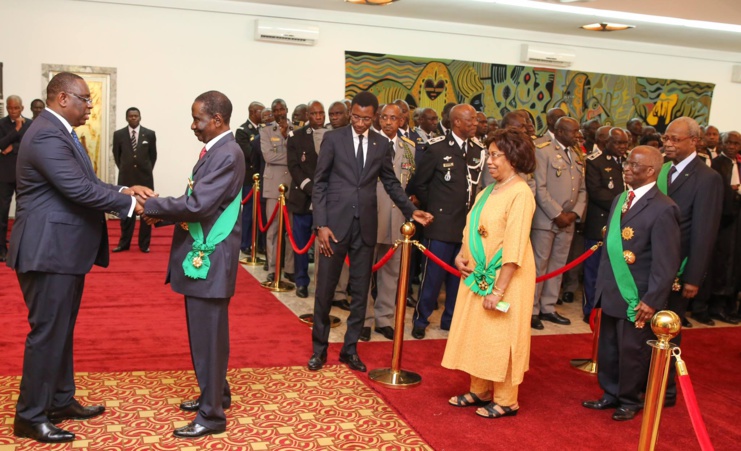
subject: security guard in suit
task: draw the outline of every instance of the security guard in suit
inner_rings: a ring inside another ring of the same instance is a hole
[[[486,161],[486,151],[482,143],[474,138],[476,131],[476,112],[472,106],[463,104],[455,107],[450,111],[451,132],[445,136],[430,140],[430,146],[421,159],[415,177],[416,193],[423,209],[435,215],[435,220],[424,229],[425,244],[430,251],[449,265],[454,266],[454,260],[460,249],[467,214],[473,204],[481,173]],[[443,279],[446,287],[445,310],[441,318],[441,329],[449,331],[455,304],[460,278],[451,275],[433,262],[427,261],[424,266],[419,298],[414,317],[412,336],[419,339],[424,337],[428,319],[436,304]]]
[[[265,221],[271,215],[278,202],[279,194],[279,185],[290,186],[291,177],[287,164],[287,139],[290,133],[294,128],[291,122],[287,120],[287,108],[285,102],[281,99],[275,99],[271,106],[274,119],[272,126],[266,126],[260,130],[260,148],[265,162],[265,166],[261,196],[266,199]],[[275,276],[275,257],[278,229],[278,221],[274,221],[267,233],[266,244],[266,255],[268,263],[268,281],[272,281]],[[284,272],[288,280],[293,280],[294,260],[293,252],[290,246],[285,247]],[[287,197],[290,192],[285,192]]]
[[[246,122],[238,127],[235,133],[235,140],[242,150],[245,158],[246,171],[242,193],[243,198],[247,196],[252,188],[253,184],[252,178],[254,174],[259,172],[261,154],[253,152],[252,142],[259,133],[259,126],[261,123],[261,115],[264,105],[258,102],[252,102],[249,106],[249,116]],[[251,246],[253,197],[248,202],[243,205],[242,216],[242,232],[240,248],[246,254]]]
[[[555,131],[555,141],[548,146],[536,150],[536,170],[534,175],[536,206],[531,233],[531,240],[535,256],[537,275],[541,276],[560,268],[566,264],[575,229],[575,223],[583,217],[586,204],[586,192],[584,182],[584,163],[572,148],[577,144],[576,137],[579,130],[579,123],[572,118],[563,117],[556,122]],[[561,276],[556,276],[537,285],[534,301],[531,326],[536,329],[544,329],[541,319],[564,325],[570,324],[570,320],[558,314],[555,309],[561,283]]]
[[[605,226],[613,200],[625,190],[626,186],[623,180],[623,170],[622,165],[629,142],[628,136],[621,128],[604,126],[597,130],[595,142],[599,149],[586,156],[586,168],[585,183],[588,200],[584,231],[584,247],[587,249],[603,240],[602,231]],[[584,319],[587,323],[591,312],[595,305],[595,292],[602,249],[600,246],[595,253],[584,262],[584,290],[583,309]]]

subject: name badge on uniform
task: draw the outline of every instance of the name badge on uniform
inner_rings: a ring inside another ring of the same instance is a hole
[[[443,163],[443,168],[449,168],[454,166],[454,163],[452,162],[448,162],[450,163]]]

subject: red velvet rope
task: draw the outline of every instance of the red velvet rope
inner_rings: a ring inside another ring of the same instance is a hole
[[[283,215],[287,233],[289,240],[294,252],[297,254],[305,254],[311,247],[315,241],[316,235],[312,234],[308,242],[304,248],[299,248],[296,244],[293,235],[289,219],[288,211],[286,206],[284,204],[283,209]]]
[[[377,263],[372,266],[372,272],[376,272],[390,260],[396,250],[396,247],[392,247],[387,252]],[[346,265],[350,266],[349,258],[346,254],[345,261]]]
[[[254,193],[254,188],[252,188],[248,194],[248,195],[244,197],[244,198],[241,202],[242,205],[245,205],[252,197]]]
[[[270,218],[265,226],[262,225],[262,221],[263,219],[261,205],[259,197],[259,192],[255,201],[257,202],[258,218],[257,217],[258,224],[257,224],[261,232],[265,233],[269,228],[274,220],[279,209],[280,203],[276,203],[275,208]]]
[[[678,370],[678,379],[685,401],[691,421],[694,430],[702,451],[712,451],[714,448],[711,442],[701,414],[699,408],[691,380],[688,374],[680,375]]]
[[[570,270],[588,258],[598,249],[599,245],[594,245],[583,254],[574,260],[563,267],[556,270],[552,272],[536,278],[536,283],[539,283],[559,275]]]
[[[428,249],[424,247],[423,253],[434,262],[441,267],[446,271],[453,275],[457,277],[461,277],[461,273],[457,269],[452,267],[440,259]]]

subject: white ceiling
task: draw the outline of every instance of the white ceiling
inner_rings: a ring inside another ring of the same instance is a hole
[[[741,33],[713,30],[694,29],[677,26],[648,24],[635,22],[636,28],[627,31],[605,33],[584,31],[578,27],[585,24],[604,21],[613,22],[617,20],[598,16],[594,17],[557,12],[547,12],[514,6],[497,4],[478,0],[401,0],[388,6],[368,6],[348,4],[343,0],[230,0],[232,1],[297,7],[314,9],[410,18],[520,29],[578,36],[601,37],[620,40],[670,45],[741,53]],[[572,3],[571,5],[600,9],[705,21],[741,25],[741,0],[596,0],[588,3]],[[538,0],[547,3],[558,3],[557,0]]]

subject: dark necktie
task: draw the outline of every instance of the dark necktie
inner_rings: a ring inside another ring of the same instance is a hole
[[[75,147],[84,162],[85,167],[87,168],[91,175],[95,175],[95,172],[92,166],[92,163],[86,151],[82,145],[80,141],[78,136],[74,130],[72,130],[71,133]]]
[[[132,150],[135,152],[137,149],[137,143],[136,134],[135,130],[132,130],[131,135],[131,142]]]
[[[464,141],[461,146],[463,153],[464,159],[466,156],[466,142]]]
[[[363,169],[364,165],[363,144],[363,140],[364,136],[359,134],[358,139],[359,137],[359,142],[356,154],[357,163],[358,167],[359,174],[362,174]]]
[[[671,186],[673,175],[678,172],[677,171],[676,167],[672,165],[669,171],[668,170],[667,181],[667,186]]]
[[[199,155],[199,160],[203,158],[206,155],[207,151],[206,147],[204,145],[204,147],[201,151]]]

